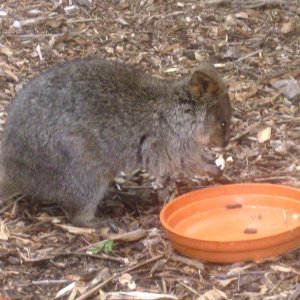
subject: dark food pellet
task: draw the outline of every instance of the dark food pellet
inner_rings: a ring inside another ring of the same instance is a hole
[[[235,204],[230,204],[226,205],[226,209],[233,209],[242,208],[242,205],[237,203],[233,203]]]
[[[244,234],[256,234],[257,233],[257,229],[253,228],[247,228],[244,230]]]

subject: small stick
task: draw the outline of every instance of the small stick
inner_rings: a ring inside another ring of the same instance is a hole
[[[268,177],[258,178],[254,179],[255,182],[266,182],[270,181],[274,182],[275,181],[279,182],[287,180],[287,179],[291,177],[287,176],[289,177],[285,176],[272,176]]]
[[[122,241],[129,242],[138,240],[144,238],[148,233],[148,231],[144,229],[137,229],[137,230],[129,232],[127,232],[123,234],[118,234],[111,237],[105,240],[100,241],[81,248],[77,251],[83,251],[88,250],[95,247],[99,247],[103,246],[106,242],[111,241]]]
[[[177,284],[178,283],[188,290],[194,294],[198,296],[201,296],[201,294],[199,293],[193,288],[184,283],[179,280],[176,280]]]
[[[22,257],[23,261],[27,263],[34,263],[44,261],[52,260],[59,257],[73,256],[82,257],[90,257],[103,260],[107,260],[119,263],[121,263],[125,264],[125,262],[123,258],[116,257],[112,257],[106,254],[97,255],[89,253],[81,252],[75,252],[65,253],[61,252],[63,253],[54,253],[53,255],[41,257],[42,258],[31,258],[29,259],[23,256]]]
[[[127,273],[143,266],[150,263],[160,259],[166,255],[164,254],[160,254],[136,265],[132,267],[130,267],[123,271],[113,275],[109,278],[103,282],[97,285],[79,297],[74,300],[84,300],[91,296],[96,292],[114,279],[125,273]]]
[[[250,57],[255,56],[255,55],[260,53],[263,51],[261,49],[257,50],[242,57],[241,57],[234,62],[239,62],[245,60]]]
[[[170,253],[172,254],[168,254],[167,257],[168,259],[174,262],[178,262],[186,265],[190,267],[194,268],[198,270],[204,270],[204,265],[200,262],[195,260],[180,256],[174,253]]]
[[[70,280],[64,279],[60,279],[62,280],[45,280],[33,281],[28,284],[31,285],[44,285],[59,284],[63,284],[70,283]]]
[[[97,18],[89,18],[87,19],[75,19],[67,20],[67,24],[76,23],[92,22],[97,21],[101,21]]]
[[[214,276],[214,278],[218,279],[223,280],[236,277],[240,276],[244,276],[253,275],[251,276],[259,275],[263,275],[267,272],[265,271],[249,271],[248,272],[236,273],[228,274],[228,275],[226,274],[222,274]]]

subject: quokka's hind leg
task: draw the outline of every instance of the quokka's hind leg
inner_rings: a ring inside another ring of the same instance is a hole
[[[13,181],[11,182],[9,182],[5,175],[4,170],[2,166],[0,166],[0,205],[4,203],[11,198],[21,193],[20,189],[15,185]]]
[[[104,167],[105,162],[105,158],[101,157],[98,145],[94,136],[87,130],[81,128],[76,131],[74,135],[68,135],[63,141],[60,148],[62,153],[67,154],[68,159],[65,163],[64,168],[63,175],[61,179],[61,194],[58,194],[58,202],[62,204],[71,222],[76,226],[91,227],[100,227],[109,225],[109,219],[95,217],[96,210],[98,205],[104,196],[108,189],[110,181],[110,176],[111,171],[108,167]]]
[[[98,228],[111,225],[111,221],[109,218],[97,217],[95,215],[99,203],[104,196],[106,191],[106,187],[100,186],[97,190],[88,193],[82,198],[78,199],[78,195],[74,195],[73,197],[68,200],[64,198],[63,209],[73,225],[81,227],[89,227]]]
[[[0,185],[0,206],[6,202],[8,200],[21,193],[15,186],[11,185]]]

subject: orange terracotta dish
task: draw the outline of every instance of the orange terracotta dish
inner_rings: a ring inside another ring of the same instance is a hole
[[[293,188],[285,186],[269,184],[233,184],[202,189],[180,196],[169,203],[163,208],[160,214],[160,219],[164,229],[174,248],[183,255],[211,262],[228,263],[244,261],[252,261],[279,255],[300,247],[300,189]]]

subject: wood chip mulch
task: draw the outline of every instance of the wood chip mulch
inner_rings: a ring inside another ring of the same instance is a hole
[[[0,132],[5,125],[8,106],[24,83],[42,70],[58,62],[85,57],[102,57],[115,59],[137,66],[158,77],[178,77],[189,72],[201,61],[209,60],[219,68],[228,84],[233,107],[232,140],[224,152],[225,167],[223,176],[217,180],[204,177],[158,182],[145,171],[137,171],[117,178],[114,188],[101,209],[101,213],[114,218],[120,226],[119,232],[114,234],[106,227],[99,231],[91,229],[75,228],[69,225],[62,212],[55,203],[42,203],[20,196],[5,200],[0,207],[0,299],[190,299],[205,300],[238,299],[293,300],[300,299],[300,250],[264,261],[226,265],[210,264],[182,257],[173,251],[159,224],[159,211],[164,203],[182,193],[207,186],[238,182],[268,182],[300,187],[300,111],[300,4],[298,0],[282,1],[229,1],[97,0],[2,0],[0,4]]]

